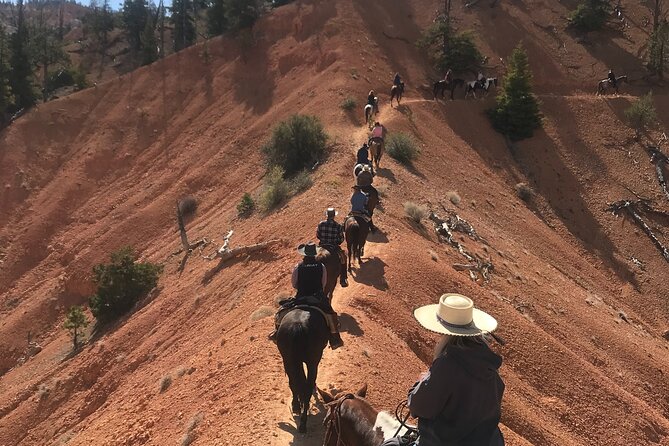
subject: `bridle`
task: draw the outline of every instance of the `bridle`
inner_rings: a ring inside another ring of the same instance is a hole
[[[348,393],[329,404],[329,412],[324,420],[324,425],[327,425],[324,440],[324,445],[328,445],[333,434],[336,435],[337,441],[335,445],[338,446],[350,446],[345,443],[341,437],[341,407],[344,402],[349,399],[356,399],[353,394]]]
[[[405,399],[399,403],[395,410],[395,416],[400,424],[400,426],[394,434],[393,437],[397,437],[399,434],[402,428],[406,429],[408,433],[416,433],[417,431],[415,428],[406,424],[407,421],[411,415],[409,411],[407,413],[405,417],[403,415],[404,410],[408,408],[408,400]]]

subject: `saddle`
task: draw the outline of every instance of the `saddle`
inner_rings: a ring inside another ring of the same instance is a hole
[[[292,297],[279,302],[280,307],[275,315],[275,328],[278,329],[283,318],[291,311],[295,309],[316,310],[322,315],[330,327],[330,318],[328,318],[328,313],[322,308],[324,304],[321,298],[317,296],[301,296],[299,297]]]
[[[348,216],[347,215],[347,219],[352,217],[356,219],[356,221],[359,217],[361,219],[368,224],[370,223],[371,219],[369,215],[365,213],[359,212],[350,212]]]

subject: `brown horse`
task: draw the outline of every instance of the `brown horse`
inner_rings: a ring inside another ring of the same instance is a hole
[[[399,106],[403,95],[405,86],[404,87],[404,82],[401,82],[399,86],[394,84],[391,88],[390,97],[391,97],[390,102],[391,109],[392,107],[392,102],[395,98],[397,101],[397,105]]]
[[[383,154],[384,150],[384,142],[381,140],[376,138],[372,138],[369,144],[369,151],[372,163],[374,164],[376,169],[378,170],[381,158]]]
[[[450,99],[454,101],[454,92],[456,88],[460,86],[464,86],[465,82],[464,79],[457,78],[448,83],[443,79],[434,83],[433,92],[434,98],[436,101],[439,91],[441,94],[442,99],[444,99],[446,90],[450,91]]]
[[[379,412],[364,399],[368,387],[365,385],[354,394],[340,394],[335,396],[325,391],[317,389],[327,408],[327,414],[324,422],[326,430],[323,446],[378,446],[383,442],[391,438],[397,433],[402,436],[408,431],[392,415],[386,412]]]
[[[338,282],[338,279],[341,273],[341,264],[338,255],[333,254],[327,249],[323,247],[320,247],[316,260],[325,266],[327,273],[327,282],[324,290],[325,294],[329,299],[332,302],[333,292]]]
[[[362,261],[361,258],[363,254],[366,241],[369,230],[369,224],[363,217],[355,216],[348,216],[345,222],[345,237],[347,245],[348,257],[348,268],[350,272],[352,270],[351,263],[353,259],[357,258],[359,265]]]

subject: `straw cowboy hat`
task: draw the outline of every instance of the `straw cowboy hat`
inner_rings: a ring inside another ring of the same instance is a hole
[[[438,333],[456,336],[474,336],[493,332],[497,327],[497,321],[490,315],[474,307],[473,301],[468,297],[458,294],[454,294],[448,293],[441,296],[438,304],[434,304],[421,307],[414,311],[414,316],[421,325],[427,329]]]
[[[316,245],[312,242],[311,241],[306,244],[300,244],[297,249],[298,253],[302,255],[303,256],[316,256],[317,254],[317,250]]]

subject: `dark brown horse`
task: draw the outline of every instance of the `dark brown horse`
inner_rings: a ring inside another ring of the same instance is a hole
[[[392,107],[392,102],[395,98],[397,100],[397,104],[399,107],[404,91],[405,87],[404,82],[401,82],[399,86],[394,84],[391,88],[390,97],[391,97],[390,102],[391,109]]]
[[[375,409],[364,399],[368,388],[365,384],[356,394],[339,394],[335,396],[325,391],[317,389],[327,408],[327,414],[324,422],[326,430],[323,446],[378,446],[383,442],[391,438],[397,433],[404,435],[408,429],[401,427],[400,423],[391,415],[386,412],[380,412]]]
[[[613,84],[610,79],[604,79],[598,82],[598,89],[596,95],[601,95],[606,94],[609,88],[613,88],[618,95],[618,87],[622,82],[629,83],[627,74],[626,75],[616,77],[616,84],[614,88]]]
[[[333,254],[327,248],[320,247],[316,260],[325,266],[327,273],[327,282],[324,291],[329,300],[332,302],[333,292],[338,282],[338,279],[341,273],[341,264],[338,255]]]
[[[456,88],[460,86],[464,86],[465,82],[464,79],[457,78],[448,83],[443,79],[434,83],[433,94],[435,99],[437,99],[437,94],[440,93],[443,100],[445,97],[445,91],[448,90],[450,91],[450,99],[453,100],[454,98],[454,92]]]
[[[322,314],[314,309],[301,309],[297,308],[287,313],[282,320],[276,335],[276,343],[283,360],[284,369],[289,379],[289,384],[292,394],[292,402],[291,406],[293,413],[299,415],[298,432],[307,432],[307,417],[310,404],[310,400],[315,388],[318,368],[324,350],[328,342],[330,331]],[[306,376],[304,369],[305,364],[307,368]]]
[[[345,227],[345,239],[347,244],[348,258],[348,268],[350,272],[352,269],[351,265],[352,259],[357,259],[359,265],[362,261],[361,258],[363,254],[366,241],[369,230],[369,224],[363,217],[355,216],[350,216],[346,218]]]

